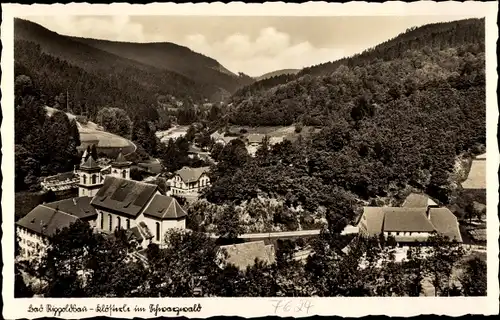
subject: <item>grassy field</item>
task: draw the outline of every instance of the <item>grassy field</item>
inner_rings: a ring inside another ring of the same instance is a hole
[[[177,126],[167,130],[161,131],[156,132],[156,136],[163,142],[168,142],[169,139],[176,139],[186,134],[189,127],[190,126]]]
[[[120,136],[104,131],[102,127],[90,121],[89,121],[85,123],[77,122],[78,128],[80,135],[81,144],[78,148],[79,151],[83,151],[89,146],[96,145],[97,151],[111,157],[116,157],[122,148],[125,155],[131,154],[136,151],[136,146],[130,141]],[[46,106],[47,114],[50,116],[57,110]],[[69,119],[78,119],[76,116],[70,113],[66,113]]]
[[[136,146],[131,141],[119,136],[102,130],[99,126],[91,122],[84,124],[79,123],[78,127],[80,134],[81,144],[79,149],[83,150],[94,144],[96,145],[98,153],[103,153],[110,156],[116,156],[122,148],[125,155],[135,152]]]

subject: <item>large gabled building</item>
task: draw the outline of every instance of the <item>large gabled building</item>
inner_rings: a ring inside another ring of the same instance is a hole
[[[183,167],[183,168],[175,172],[174,176],[169,180],[172,195],[180,195],[200,192],[204,188],[210,185],[210,179],[208,175],[209,167],[201,167],[197,168]]]
[[[379,236],[383,234],[385,238],[393,236],[398,244],[403,245],[418,242],[426,242],[430,236],[438,234],[446,236],[451,240],[462,242],[458,221],[454,214],[447,208],[441,207],[425,195],[419,194],[411,194],[406,200],[402,207],[365,207],[358,224],[360,234],[368,236]]]
[[[163,236],[168,229],[174,228],[185,229],[186,213],[174,198],[161,194],[156,185],[130,180],[130,164],[120,152],[117,158],[112,164],[108,175],[104,175],[101,168],[91,156],[82,162],[77,173],[79,180],[79,197],[72,198],[39,205],[16,223],[16,232],[18,236],[21,253],[24,257],[32,257],[43,252],[56,230],[68,227],[77,220],[87,221],[97,232],[112,233],[118,228],[125,229],[128,236],[133,238],[141,247],[145,248],[151,243],[163,245],[164,241]]]
[[[51,237],[55,234],[58,229],[62,229],[69,226],[78,220],[85,221],[95,227],[95,221],[98,215],[96,209],[90,205],[91,197],[83,196],[84,197],[71,198],[59,201],[43,204],[36,207],[25,216],[16,222],[16,232],[21,255],[29,258],[38,256],[44,253]]]

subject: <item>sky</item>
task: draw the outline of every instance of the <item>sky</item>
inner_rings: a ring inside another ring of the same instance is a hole
[[[74,36],[118,41],[137,42],[171,42],[188,47],[192,50],[213,58],[232,72],[243,72],[251,76],[259,76],[268,72],[283,69],[297,69],[330,61],[355,54],[396,36],[410,27],[425,25],[429,23],[442,22],[470,18],[466,16],[375,16],[357,17],[353,16],[313,17],[266,17],[260,16],[238,17],[190,16],[46,16],[23,17],[60,34]]]

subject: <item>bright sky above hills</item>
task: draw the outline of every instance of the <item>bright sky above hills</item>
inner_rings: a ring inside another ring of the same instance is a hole
[[[333,17],[224,17],[198,16],[70,16],[37,16],[23,17],[60,34],[100,39],[135,42],[171,42],[186,46],[195,51],[211,57],[233,72],[243,72],[251,76],[259,76],[265,73],[282,69],[297,69],[337,59],[357,53],[398,35],[410,27],[437,22],[442,22],[470,18],[463,16],[423,16]]]

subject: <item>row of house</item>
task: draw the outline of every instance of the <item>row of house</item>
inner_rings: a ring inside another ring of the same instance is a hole
[[[16,223],[16,229],[22,256],[30,258],[44,252],[44,248],[50,243],[50,239],[58,230],[68,226],[78,220],[87,222],[94,228],[96,232],[111,233],[118,228],[125,229],[128,236],[134,239],[140,247],[146,248],[149,243],[155,243],[161,246],[164,240],[162,238],[166,231],[172,228],[185,229],[186,212],[173,197],[162,194],[156,185],[130,180],[130,169],[131,163],[120,153],[115,161],[111,163],[109,174],[103,174],[102,169],[90,155],[77,169],[79,196],[59,201],[42,204],[36,207]]]

